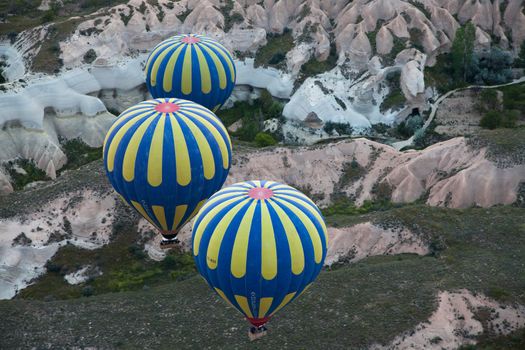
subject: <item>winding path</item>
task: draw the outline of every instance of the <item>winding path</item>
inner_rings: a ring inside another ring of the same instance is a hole
[[[498,88],[506,86],[519,84],[521,83],[525,83],[525,76],[524,76],[509,83],[496,85],[490,85],[484,86],[476,85],[472,85],[465,87],[458,88],[447,92],[439,97],[431,106],[431,111],[427,119],[422,127],[423,130],[426,130],[433,120],[437,112],[440,103],[454,93],[458,91],[470,89],[474,88],[481,89],[489,89]],[[404,147],[412,145],[415,134],[409,138],[410,139],[393,143],[392,146],[398,151],[404,148]]]

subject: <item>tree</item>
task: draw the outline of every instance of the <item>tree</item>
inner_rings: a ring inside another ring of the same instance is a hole
[[[469,76],[472,82],[479,84],[493,85],[506,83],[512,79],[512,70],[513,60],[512,55],[508,52],[504,51],[497,47],[492,48],[492,49],[477,53],[474,53],[472,57],[472,63],[469,69]]]
[[[519,68],[525,68],[525,42],[521,45],[521,49],[516,60],[515,61],[515,66]]]
[[[275,145],[277,142],[270,134],[262,132],[259,132],[255,137],[255,143],[256,143],[258,147],[263,147]]]
[[[470,22],[465,25],[466,26],[461,27],[456,31],[456,35],[452,45],[451,53],[452,61],[452,66],[454,79],[465,81],[467,81],[467,74],[469,70],[469,66],[471,65],[474,48],[476,27]]]
[[[502,128],[515,128],[517,119],[519,115],[519,111],[514,110],[506,111],[497,111],[493,110],[486,113],[482,118],[480,122],[480,126],[484,128],[491,129]]]
[[[495,129],[499,127],[501,123],[501,113],[497,111],[488,111],[482,118],[480,122],[480,126],[484,128],[491,129]]]

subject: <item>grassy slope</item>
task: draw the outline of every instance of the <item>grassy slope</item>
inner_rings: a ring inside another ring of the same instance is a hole
[[[323,271],[314,287],[270,322],[271,335],[252,347],[265,348],[272,346],[294,348],[315,348],[326,346],[334,348],[363,347],[375,342],[386,343],[399,333],[409,330],[418,323],[428,318],[436,306],[437,291],[464,288],[485,293],[502,301],[525,303],[525,264],[525,209],[509,207],[459,210],[432,208],[415,205],[357,216],[352,219],[371,220],[387,226],[406,225],[432,244],[435,256],[421,257],[410,255],[369,258],[356,264]],[[47,343],[57,346],[81,345],[132,348],[161,348],[182,346],[200,348],[242,348],[246,346],[246,325],[239,314],[213,295],[199,276],[133,292],[112,293],[86,298],[45,302],[41,301],[17,300],[0,302],[0,314],[5,315],[0,327],[0,333],[8,335],[0,340],[0,349],[18,345],[25,347]],[[329,217],[327,222],[345,224],[341,217]],[[30,329],[32,336],[24,336]]]

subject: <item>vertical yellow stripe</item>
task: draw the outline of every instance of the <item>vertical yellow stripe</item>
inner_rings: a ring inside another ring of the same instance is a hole
[[[271,297],[262,297],[264,298],[260,298],[260,301],[258,318],[263,318],[265,317],[273,302],[273,298]]]
[[[153,205],[152,208],[155,216],[157,220],[160,224],[163,231],[167,231],[168,229],[166,221],[164,206],[159,206]]]
[[[290,253],[291,258],[292,270],[293,274],[298,275],[303,272],[304,268],[305,261],[303,247],[298,233],[295,226],[291,220],[281,207],[273,201],[268,201],[272,207],[276,212],[284,228],[285,232],[288,242]]]
[[[204,174],[204,177],[209,180],[215,176],[215,162],[213,154],[210,146],[207,139],[199,128],[188,118],[182,114],[179,114],[179,116],[187,125],[191,129],[192,134],[196,141],[201,155]]]
[[[219,83],[220,89],[225,89],[227,85],[226,73],[225,72],[224,67],[222,63],[213,50],[210,50],[207,46],[203,45],[200,45],[208,54],[211,57],[214,64],[216,68],[219,78]]]
[[[203,42],[203,46],[210,46],[216,49],[216,50],[223,58],[227,63],[231,76],[231,81],[235,83],[235,71],[233,65],[231,56],[227,55],[224,51],[226,51],[226,49],[219,44],[214,42],[209,41],[204,43]]]
[[[296,292],[292,292],[292,293],[287,294],[279,306],[272,312],[270,316],[272,316],[282,308],[288,304],[294,296],[295,296]]]
[[[153,115],[146,120],[136,129],[127,146],[125,152],[122,167],[123,165],[123,178],[129,182],[134,180],[135,174],[135,164],[137,156],[138,149],[145,133],[147,129],[155,118],[157,118],[157,115]]]
[[[186,45],[180,44],[179,45],[171,56],[166,66],[166,67],[163,78],[163,90],[166,92],[171,92],[173,85],[174,74],[174,69],[178,58],[182,49]]]
[[[283,198],[288,199],[292,201],[298,201],[298,198],[293,196],[289,194],[295,194],[306,200],[306,204],[304,201],[297,202],[304,206],[317,220],[320,224],[322,228],[325,239],[326,244],[328,244],[328,238],[327,231],[325,223],[323,219],[317,210],[315,204],[307,197],[300,192],[296,191],[291,191],[287,195],[287,193],[280,191],[275,193],[275,198]]]
[[[232,146],[228,131],[227,130],[222,123],[219,118],[215,116],[215,114],[208,112],[210,111],[205,111],[201,109],[196,108],[193,106],[194,107],[189,107],[184,109],[184,112],[194,112],[196,117],[207,120],[214,126],[214,128],[218,128],[222,130],[226,136],[226,138],[230,147],[232,150]],[[216,126],[210,122],[210,119],[214,121],[217,125],[218,126]]]
[[[308,232],[313,245],[314,251],[315,263],[321,263],[323,253],[322,249],[322,245],[321,241],[320,236],[315,226],[312,222],[309,217],[296,207],[285,201],[276,197],[274,197],[277,202],[285,206],[293,212],[300,220],[306,228]]]
[[[110,143],[108,152],[107,157],[107,165],[110,172],[114,170],[114,163],[117,149],[122,139],[125,134],[135,123],[150,113],[144,113],[138,116],[134,117],[128,121],[119,129]],[[107,136],[109,138],[109,131]]]
[[[128,119],[128,117],[133,114],[140,111],[141,113],[142,111],[142,115],[145,115],[145,111],[149,111],[150,107],[148,106],[141,106],[143,107],[135,108],[131,108],[127,110],[116,119],[115,120],[108,130],[105,136],[103,144],[103,151],[104,153],[107,145],[106,144],[110,136],[115,129],[126,121],[130,121],[134,118]]]
[[[130,201],[133,206],[145,219],[149,221],[152,225],[157,226],[157,224],[151,218],[144,209],[141,204],[135,201],[132,200]]]
[[[176,162],[176,171],[177,183],[182,186],[188,185],[191,181],[191,168],[189,154],[188,149],[184,135],[177,119],[170,113],[170,118],[172,129],[174,145],[175,150],[174,150]]]
[[[248,301],[246,297],[238,295],[235,295],[235,298],[238,304],[246,316],[250,318],[253,318],[253,316],[248,304]]]
[[[206,260],[207,262],[207,266],[211,269],[216,269],[218,265],[218,258],[220,249],[225,233],[227,229],[234,217],[243,206],[247,204],[250,199],[248,198],[235,206],[226,213],[220,221],[213,232],[210,239],[208,247]]]
[[[189,111],[184,111],[185,114],[191,117],[198,119],[210,132],[213,136],[219,146],[221,154],[223,167],[225,169],[227,169],[229,165],[229,158],[228,149],[223,137],[214,125],[205,118],[194,113]]]
[[[277,255],[275,237],[274,230],[269,211],[267,207],[266,201],[262,200],[261,203],[261,224],[262,228],[261,265],[261,272],[264,279],[271,280],[277,275]]]
[[[199,64],[201,80],[201,89],[202,93],[207,94],[211,91],[211,74],[208,65],[207,61],[198,45],[194,45],[195,51],[196,52]]]
[[[187,205],[180,205],[176,207],[174,217],[172,228],[172,231],[176,231],[178,226],[182,220],[183,217],[188,207]]]
[[[182,69],[183,69],[182,75],[181,86],[183,94],[187,95],[192,93],[192,88],[192,50],[191,45],[185,45],[186,48],[184,58]]]
[[[235,307],[232,303],[226,296],[224,292],[218,288],[214,287],[216,288],[214,288],[218,295],[223,299],[231,306],[235,308]]]
[[[156,54],[161,50],[173,44],[173,42],[163,42],[156,47],[149,56],[145,66],[145,74],[146,78],[153,59]]]
[[[209,223],[217,214],[219,212],[227,206],[239,200],[239,197],[235,196],[234,198],[228,200],[221,203],[209,211],[208,215],[205,216],[200,223],[194,235],[193,252],[196,257],[199,254],[200,242],[202,238],[202,234],[207,227]],[[196,221],[199,220],[200,216],[196,218]]]
[[[165,117],[161,116],[156,126],[153,134],[148,157],[147,180],[151,186],[155,187],[159,186],[162,182],[163,160],[163,147],[164,133]]]
[[[170,52],[170,48],[166,47],[155,60],[153,63],[153,66],[152,71],[150,77],[150,81],[152,86],[156,86],[157,80],[156,81],[158,70],[159,70],[162,63],[167,54]]]
[[[256,200],[253,200],[243,217],[237,231],[234,242],[231,258],[231,272],[234,277],[239,278],[244,277],[246,271],[248,248],[248,244],[250,236],[250,231],[257,202]]]

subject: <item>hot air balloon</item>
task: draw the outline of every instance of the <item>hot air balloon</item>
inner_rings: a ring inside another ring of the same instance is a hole
[[[193,228],[193,253],[198,270],[210,286],[217,294],[242,313],[253,326],[251,332],[261,332],[265,330],[264,325],[273,315],[304,292],[316,278],[322,268],[325,257],[328,238],[325,223],[317,206],[306,196],[292,187],[272,181],[251,181],[239,183],[224,188],[211,197],[197,215]]]
[[[202,35],[187,34],[174,36],[158,44],[150,54],[145,67],[145,78],[148,90],[154,98],[169,97],[182,98],[196,102],[214,111],[218,110],[231,94],[235,84],[236,72],[232,56],[219,42]]]
[[[228,174],[231,161],[231,143],[226,129],[213,112],[191,101],[173,98],[144,101],[124,111],[112,125],[105,138],[103,154],[106,173],[114,189],[123,199],[159,230],[164,238],[161,245],[173,244],[179,229],[194,216],[208,198],[221,188]]]

